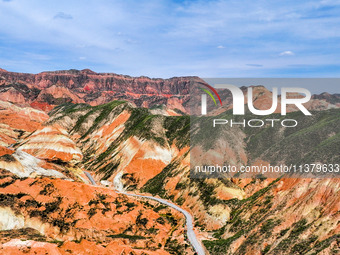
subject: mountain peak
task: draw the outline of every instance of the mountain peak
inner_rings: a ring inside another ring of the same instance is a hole
[[[54,74],[69,74],[73,75],[86,74],[97,74],[97,73],[89,69],[84,69],[80,70],[76,69],[68,69],[70,70],[65,70],[49,71],[45,71],[41,73]]]
[[[90,69],[84,69],[80,71],[82,72],[80,73],[93,74],[98,74]]]

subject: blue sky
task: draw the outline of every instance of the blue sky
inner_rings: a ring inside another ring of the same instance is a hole
[[[340,0],[304,1],[289,0],[279,1],[204,1],[128,0],[120,1],[104,0],[60,1],[18,0],[0,0],[0,67],[10,71],[38,73],[45,70],[78,69],[89,68],[98,72],[111,72],[137,76],[141,75],[166,78],[174,76],[195,75],[202,77],[340,77]]]

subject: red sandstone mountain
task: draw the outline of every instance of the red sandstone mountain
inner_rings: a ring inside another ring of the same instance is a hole
[[[168,79],[153,79],[146,77],[133,77],[111,73],[97,73],[88,69],[80,70],[57,71],[51,72],[44,72],[37,74],[20,73],[10,72],[0,69],[0,100],[7,101],[43,110],[47,112],[51,110],[54,106],[69,102],[76,103],[86,103],[94,106],[110,102],[113,100],[122,100],[130,102],[139,107],[153,108],[164,105],[165,109],[161,113],[171,115],[176,115],[181,112],[189,113],[189,96],[190,88],[197,92],[191,91],[191,96],[197,95],[196,105],[191,106],[195,110],[199,109],[200,98],[199,97],[200,93],[199,87],[206,83],[198,77],[176,77]],[[320,95],[314,95],[312,99],[306,106],[309,110],[322,110],[336,107],[340,107],[340,94],[331,95],[324,93]],[[255,86],[254,91],[254,103],[255,107],[264,108],[271,106],[271,92],[266,89],[262,86]],[[224,109],[229,109],[232,105],[231,94],[227,91],[220,92],[224,107]],[[287,110],[292,111],[296,110],[294,107]],[[246,88],[242,88],[246,93]],[[212,101],[209,105],[213,106]]]
[[[57,124],[46,126],[44,122],[48,119],[48,115],[41,111],[27,107],[23,108],[8,102],[0,102],[0,216],[0,254],[117,254],[169,254],[170,250],[174,249],[186,254],[194,254],[184,237],[184,217],[176,211],[162,206],[155,202],[131,198],[104,187],[89,185],[89,181],[83,172],[84,168],[79,163],[83,158],[82,152],[69,135],[67,131]]]
[[[335,249],[339,235],[338,214],[340,204],[337,198],[340,192],[339,179],[265,179],[194,179],[190,177],[189,130],[185,129],[189,121],[188,116],[154,116],[147,109],[133,108],[130,103],[114,102],[98,107],[89,107],[82,105],[59,106],[50,113],[49,123],[63,126],[82,149],[85,158],[84,167],[93,173],[98,181],[103,180],[113,184],[118,175],[127,189],[140,192],[148,192],[170,199],[192,213],[196,219],[196,225],[200,227],[202,236],[208,239],[205,243],[211,254],[245,254],[248,249],[254,254],[260,254],[266,249],[272,254],[285,254],[284,250],[294,251],[298,249],[316,251],[320,249],[328,252]],[[339,124],[339,109],[332,109],[325,112],[323,120],[323,111],[314,116],[322,121],[314,123],[303,123],[300,130],[292,135],[283,128],[254,131],[254,135],[249,135],[240,129],[234,129],[223,134],[228,137],[226,144],[218,144],[218,148],[210,152],[205,150],[203,145],[193,146],[190,152],[201,153],[203,163],[214,163],[219,156],[227,153],[228,161],[237,164],[266,164],[261,159],[276,160],[269,152],[282,154],[281,161],[290,161],[294,157],[302,160],[304,156],[313,153],[316,160],[323,160],[324,152],[338,160],[340,156],[331,148],[336,148],[340,145],[336,135]],[[301,236],[305,246],[300,248],[297,236]],[[213,237],[208,235],[206,231],[215,231]],[[265,151],[271,146],[277,150]],[[255,140],[261,136],[261,143]],[[320,137],[325,140],[318,142]],[[319,149],[319,154],[314,154]],[[323,228],[324,223],[328,228]]]
[[[97,74],[89,70],[75,71],[47,72],[35,75],[11,73],[1,70],[0,95],[16,104],[0,101],[0,194],[1,225],[0,240],[0,254],[68,253],[81,254],[92,252],[96,254],[166,254],[170,253],[187,254],[193,253],[184,238],[183,217],[169,208],[163,208],[152,202],[129,198],[112,190],[113,183],[118,175],[125,187],[134,192],[146,192],[169,199],[189,211],[193,216],[196,229],[211,254],[312,254],[317,251],[326,254],[336,253],[339,242],[339,196],[340,192],[339,179],[195,179],[190,178],[190,166],[188,116],[168,116],[156,114],[164,109],[144,109],[133,105],[153,106],[163,102],[168,108],[179,109],[187,100],[181,93],[187,93],[186,89],[193,82],[202,82],[197,78],[175,78],[167,80],[129,77],[112,74]],[[202,160],[209,162],[226,152],[229,161],[246,164],[257,164],[261,162],[274,162],[275,158],[271,151],[282,153],[282,160],[289,160],[294,156],[300,158],[310,155],[321,158],[326,154],[338,158],[339,109],[326,110],[326,118],[314,123],[303,123],[302,129],[290,136],[282,127],[273,134],[267,130],[250,135],[239,129],[233,132],[226,132],[227,143],[219,145],[220,150],[209,153],[199,144],[192,149],[204,153]],[[311,102],[323,110],[337,104],[337,95],[321,94]],[[255,107],[269,106],[270,92],[260,85],[255,88]],[[82,170],[90,171],[98,183],[105,180],[110,188],[92,186]],[[44,112],[64,102],[77,102],[81,104],[64,104],[53,109],[48,115]],[[115,101],[100,105],[114,98],[123,99],[130,102]],[[28,103],[45,111],[24,107]],[[231,99],[227,94],[222,94],[224,103]],[[319,132],[324,133],[323,141],[318,142]],[[97,105],[92,107],[82,102]],[[290,140],[299,140],[295,145]],[[269,146],[274,149],[266,151]]]
[[[203,81],[197,77],[177,77],[169,79],[151,79],[147,77],[133,77],[109,73],[96,73],[87,69],[81,71],[75,70],[48,72],[44,72],[37,74],[31,74],[8,72],[2,69],[0,71],[0,100],[4,100],[22,104],[29,104],[33,107],[45,110],[50,110],[56,105],[67,102],[78,103],[87,103],[91,105],[97,105],[106,103],[115,100],[125,100],[133,103],[138,106],[145,107],[151,107],[155,105],[166,105],[170,109],[176,109],[183,110],[183,104],[188,100],[189,86],[194,83],[202,83]]]

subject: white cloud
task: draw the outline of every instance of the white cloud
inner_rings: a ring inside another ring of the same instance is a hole
[[[325,5],[340,5],[340,0],[322,0],[320,3],[320,4]]]
[[[261,64],[246,64],[246,66],[255,67],[263,67],[263,65]]]
[[[64,13],[65,12],[59,12],[52,18],[57,19],[63,19],[67,20],[69,19],[73,19],[72,15]]]
[[[280,53],[279,56],[291,56],[295,55],[295,53],[291,51],[284,51]]]
[[[153,77],[167,77],[181,75],[218,76],[247,75],[272,75],[272,69],[282,70],[291,66],[315,63],[322,65],[340,65],[340,51],[338,45],[340,16],[317,20],[309,11],[309,18],[304,20],[305,13],[319,5],[319,1],[298,1],[286,0],[291,3],[272,1],[265,5],[249,0],[245,2],[220,0],[212,1],[177,1],[165,0],[161,1],[155,0],[102,0],[74,1],[60,0],[53,4],[49,1],[33,0],[29,1],[17,0],[9,4],[0,1],[0,18],[6,21],[0,28],[0,48],[1,58],[11,60],[1,63],[11,63],[10,69],[17,63],[15,71],[25,71],[29,68],[41,68],[45,70],[70,67],[79,69],[87,67],[99,71],[115,72],[132,75],[145,75]],[[45,55],[51,58],[39,62],[39,55]],[[34,58],[21,53],[29,51],[37,56]],[[254,68],[260,62],[263,68]],[[1,51],[1,46],[7,49]]]

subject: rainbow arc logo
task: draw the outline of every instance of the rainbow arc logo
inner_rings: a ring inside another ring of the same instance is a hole
[[[202,84],[211,90],[217,97],[219,101],[221,106],[222,106],[222,102],[220,97],[216,90],[211,86],[207,84]],[[217,103],[214,97],[210,91],[204,88],[198,88],[200,89],[209,95],[212,99],[215,105],[217,105]]]
[[[216,84],[215,87],[219,89],[227,89],[231,92],[233,101],[233,115],[245,115],[245,97],[247,97],[247,102],[248,108],[252,114],[264,116],[274,113],[278,106],[278,98],[282,99],[281,100],[281,115],[286,115],[287,111],[287,104],[293,104],[301,111],[306,115],[311,115],[311,113],[307,110],[303,104],[308,102],[311,98],[311,92],[304,88],[290,87],[285,87],[281,88],[281,95],[279,98],[278,88],[274,87],[272,94],[272,105],[270,109],[260,110],[255,108],[253,102],[253,87],[249,86],[247,89],[247,95],[245,96],[243,91],[238,87],[234,85],[226,84]],[[208,90],[204,88],[199,88],[206,93],[201,95],[201,114],[206,116],[207,112],[207,93],[211,98],[217,107],[217,103],[212,93]],[[222,101],[219,95],[215,89],[211,86],[207,84],[202,84],[211,90],[217,97],[222,107]],[[304,94],[305,96],[289,98],[288,95],[289,93]]]

